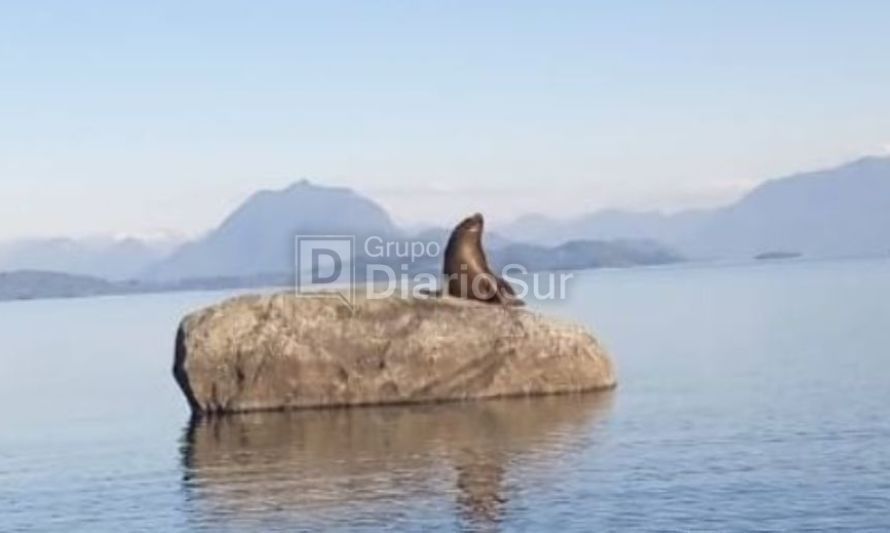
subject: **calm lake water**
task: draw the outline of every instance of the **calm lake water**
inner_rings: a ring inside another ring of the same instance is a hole
[[[173,336],[182,314],[225,297],[219,292],[0,303],[0,531],[95,531],[502,530],[506,531],[659,530],[890,530],[890,260],[835,262],[787,262],[739,266],[609,270],[578,274],[567,301],[532,304],[537,309],[587,324],[609,348],[618,364],[620,385],[612,393],[411,407],[369,408],[238,416],[190,427],[187,406],[171,376]]]

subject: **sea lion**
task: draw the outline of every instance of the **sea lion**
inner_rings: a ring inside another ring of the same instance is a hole
[[[444,293],[452,296],[496,304],[521,306],[525,303],[516,296],[514,289],[505,281],[491,272],[481,243],[484,220],[479,212],[460,222],[452,232],[445,249],[443,269],[445,278]]]

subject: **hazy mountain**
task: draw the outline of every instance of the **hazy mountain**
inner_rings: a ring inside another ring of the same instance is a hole
[[[719,209],[682,212],[670,215],[654,212],[601,211],[572,219],[560,220],[538,215],[522,217],[498,230],[508,238],[520,241],[554,243],[577,239],[653,239],[674,247],[686,255],[697,257],[746,258],[773,250],[783,250],[818,257],[887,253],[890,248],[890,158],[868,157],[833,169],[802,173],[765,182],[733,204]]]
[[[513,243],[501,248],[493,249],[490,254],[490,261],[499,268],[512,264],[520,265],[529,271],[578,270],[607,267],[622,267],[642,265],[657,265],[677,262],[684,260],[677,253],[653,241],[635,241],[623,240],[609,241],[587,240],[573,240],[554,246],[548,246],[523,243]]]
[[[766,182],[729,207],[715,211],[697,231],[678,243],[681,248],[695,255],[748,257],[771,250],[785,250],[811,256],[839,256],[884,253],[890,252],[890,158],[872,158],[859,160],[833,169],[799,174]]]
[[[658,212],[635,212],[615,210],[602,210],[593,213],[570,219],[559,219],[537,214],[521,216],[505,227],[497,228],[506,238],[514,241],[544,244],[556,244],[573,240],[606,240],[635,239],[677,242],[695,233],[712,213],[708,211],[690,211],[673,214],[665,214]]]
[[[116,239],[110,238],[75,239],[65,238],[23,240],[7,243],[0,243],[0,271],[25,270],[52,271],[62,271],[72,274],[99,277],[109,279],[129,279],[141,275],[148,266],[155,263],[168,254],[181,242],[172,237],[144,240],[133,238]]]
[[[395,272],[427,272],[437,274],[441,271],[442,256],[423,256],[414,261],[397,253],[389,257],[363,256],[364,237],[379,236],[399,250],[407,250],[409,245],[418,241],[432,241],[440,244],[438,251],[443,252],[450,229],[429,228],[416,235],[408,235],[396,228],[380,206],[348,189],[316,186],[304,181],[278,191],[261,191],[250,197],[214,230],[201,239],[183,245],[148,269],[149,274],[136,281],[107,281],[97,277],[65,274],[76,269],[92,273],[102,270],[115,273],[106,277],[122,279],[143,269],[147,262],[161,252],[133,239],[103,245],[63,239],[19,244],[5,259],[30,264],[52,265],[57,272],[29,270],[6,273],[0,277],[0,300],[186,290],[288,285],[294,284],[294,240],[296,235],[349,235],[357,237],[356,262],[359,279],[363,278],[364,266],[385,264]],[[531,271],[558,269],[575,269],[673,262],[680,259],[676,254],[652,242],[629,242],[576,241],[552,247],[510,241],[487,231],[483,243],[494,265],[521,264]]]
[[[73,275],[63,273],[27,270],[25,271],[0,272],[0,300],[27,299],[50,297],[69,297],[111,294],[119,291],[120,287],[110,282],[94,277]]]
[[[443,250],[451,230],[444,228],[428,228],[414,235],[409,235],[395,227],[382,207],[348,189],[317,186],[304,181],[278,191],[265,191],[255,194],[244,203],[215,230],[200,240],[187,244],[151,270],[150,278],[159,281],[186,280],[191,283],[201,279],[220,277],[245,277],[276,274],[280,277],[293,272],[294,240],[295,235],[356,235],[357,241],[355,264],[361,269],[366,264],[385,264],[397,271],[403,264],[412,272],[440,272],[441,257],[421,257],[413,263],[403,257],[364,257],[362,242],[366,236],[382,236],[391,244],[416,242],[431,241],[440,244],[439,251]],[[483,243],[495,260],[506,259],[514,263],[528,263],[529,270],[583,268],[671,262],[680,259],[676,254],[651,242],[593,242],[589,239],[554,248],[517,244],[492,232],[486,232]]]
[[[817,257],[890,253],[890,158],[869,157],[832,169],[798,174],[765,182],[735,203],[722,208],[670,214],[605,210],[566,220],[528,214],[505,226],[486,231],[485,245],[488,250],[505,250],[514,244],[530,258],[544,252],[522,247],[523,243],[551,247],[572,241],[657,241],[690,258],[747,258],[777,252]],[[0,271],[21,270],[57,271],[116,280],[135,278],[152,281],[211,279],[215,283],[237,284],[242,279],[285,274],[293,271],[293,238],[299,234],[321,234],[367,236],[378,235],[391,239],[409,239],[408,232],[398,230],[382,207],[348,189],[318,186],[303,181],[279,191],[261,191],[252,196],[210,233],[173,251],[174,239],[42,239],[0,244]],[[429,228],[409,238],[417,240],[432,240],[444,245],[450,228]],[[614,250],[630,262],[640,261],[630,249]]]
[[[580,270],[594,268],[665,264],[682,261],[682,257],[672,250],[656,242],[647,240],[575,240],[552,246],[538,244],[513,242],[486,233],[483,238],[483,245],[492,268],[499,271],[508,265],[520,265],[530,272],[556,270]],[[432,257],[424,257],[412,264],[410,271],[421,271],[437,274],[441,272],[445,242],[451,231],[442,230],[435,233],[429,231],[412,238],[422,241],[441,242],[440,255]]]
[[[246,276],[264,273],[292,272],[294,267],[294,240],[297,235],[353,235],[359,238],[375,235],[390,237],[398,236],[399,232],[384,209],[370,200],[346,188],[317,186],[304,180],[282,190],[274,191],[260,191],[249,198],[216,228],[203,238],[185,245],[147,272],[147,278],[165,280],[220,276]]]
[[[211,276],[165,281],[131,280],[114,282],[95,277],[47,271],[24,270],[0,273],[0,301],[29,299],[83,297],[105,295],[168,292],[190,290],[212,290],[283,286],[294,286],[294,272],[284,270],[274,273],[233,276]],[[529,244],[510,243],[501,248],[487,249],[493,270],[501,272],[502,267],[513,264],[522,265],[529,272],[553,270],[578,270],[591,268],[665,264],[683,260],[678,255],[656,243],[641,241],[573,241],[553,247]],[[369,264],[389,266],[394,273],[399,272],[410,274],[427,273],[437,276],[441,274],[442,260],[440,256],[424,256],[413,262],[404,257],[371,258],[357,257],[357,281],[368,281],[364,274],[372,271],[364,267]],[[510,271],[515,276],[522,273]]]

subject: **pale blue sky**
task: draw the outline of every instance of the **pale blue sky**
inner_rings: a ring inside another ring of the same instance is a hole
[[[300,178],[353,187],[385,204],[401,222],[449,223],[466,211],[481,209],[497,222],[528,211],[567,215],[606,206],[673,209],[726,202],[762,179],[883,151],[890,143],[890,2],[749,1],[701,2],[5,2],[0,13],[0,238],[173,230],[194,234],[211,227],[252,190],[281,186]]]

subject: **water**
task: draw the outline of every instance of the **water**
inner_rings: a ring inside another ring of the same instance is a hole
[[[186,404],[171,378],[173,334],[181,314],[224,297],[219,292],[0,303],[0,531],[108,531],[483,530],[487,531],[612,530],[887,530],[890,520],[890,261],[831,262],[788,262],[717,268],[687,267],[586,272],[570,285],[571,300],[534,304],[536,308],[588,324],[612,351],[619,368],[620,388],[605,394],[439,405],[246,415],[190,426]]]

